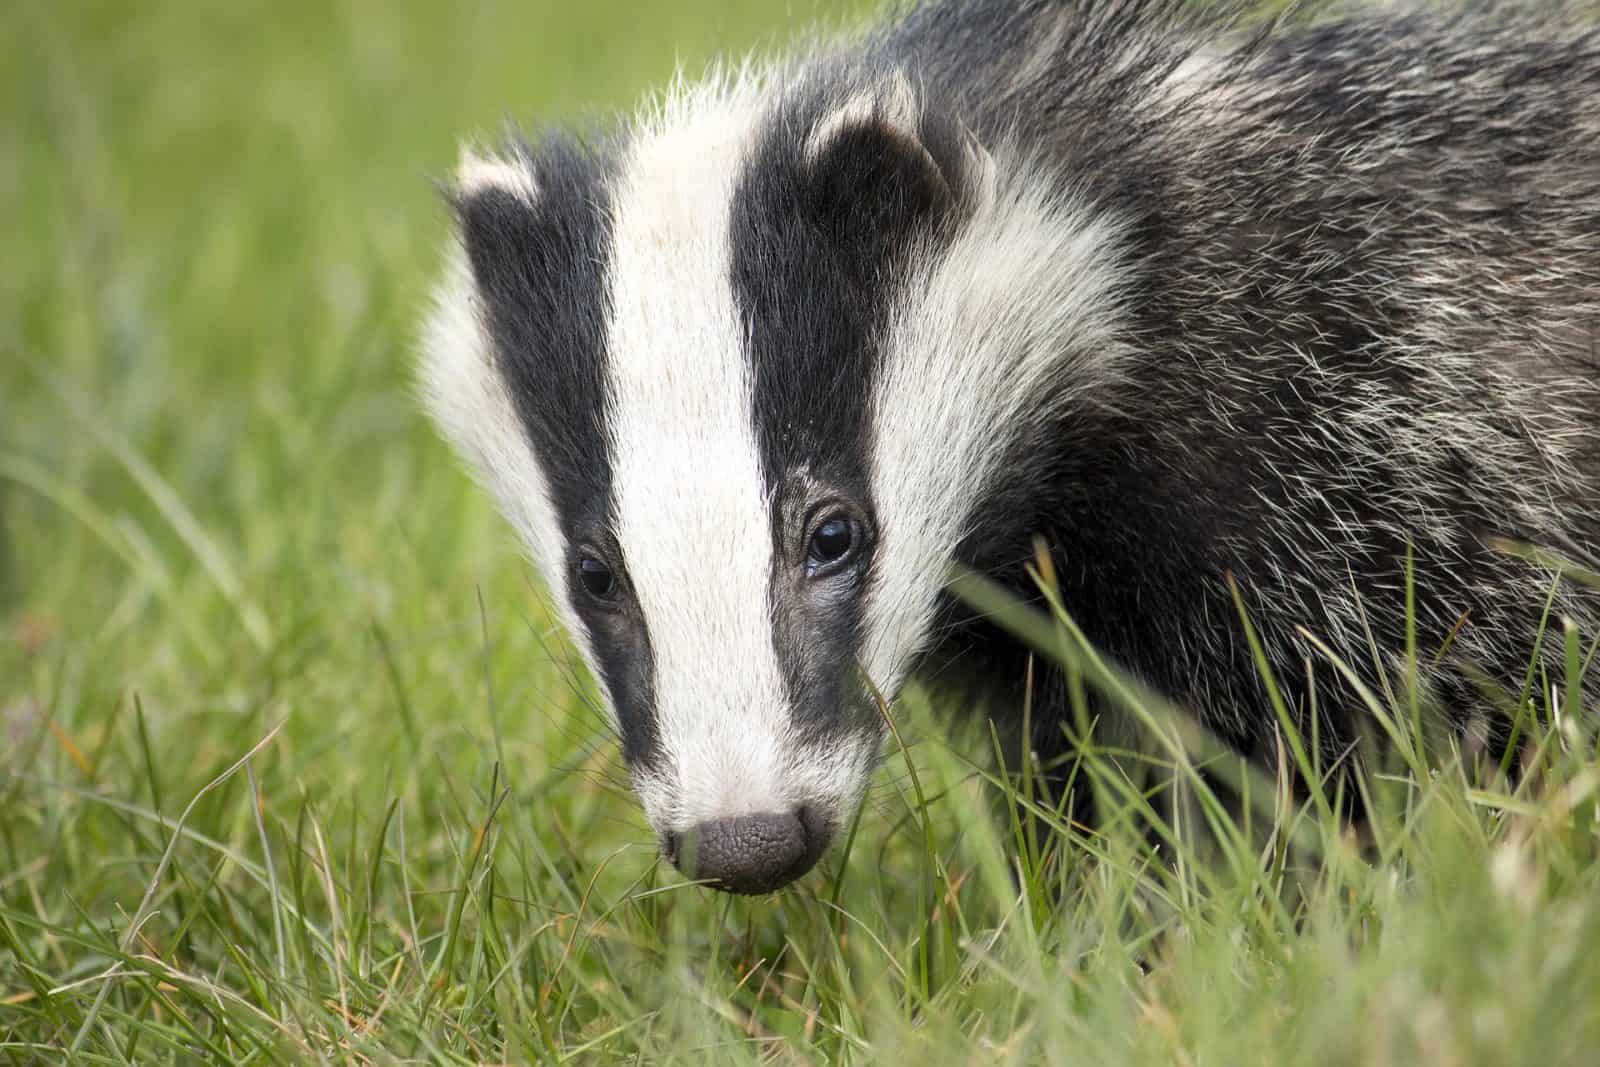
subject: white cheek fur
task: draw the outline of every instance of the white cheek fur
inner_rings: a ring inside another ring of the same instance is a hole
[[[453,247],[434,297],[434,308],[426,323],[417,385],[426,408],[479,482],[491,493],[544,577],[555,610],[587,661],[594,663],[590,636],[566,592],[566,548],[541,465],[529,444],[492,355],[482,322],[479,302],[462,249]],[[509,163],[494,167],[482,166],[470,171],[478,178],[507,173]],[[614,707],[602,679],[596,676],[607,709]],[[521,178],[518,183],[532,196],[531,179]]]
[[[865,664],[882,692],[897,692],[909,666],[929,640],[929,627],[951,555],[974,521],[973,506],[1028,419],[1047,416],[1116,378],[1127,350],[1117,338],[1121,278],[1117,227],[1003,148],[995,152],[995,174],[973,217],[950,246],[912,273],[894,314],[873,406],[875,449],[871,481],[880,525],[879,563],[868,603]]]

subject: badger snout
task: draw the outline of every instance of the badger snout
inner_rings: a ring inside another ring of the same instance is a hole
[[[814,808],[802,807],[790,812],[747,815],[707,821],[688,831],[666,834],[663,847],[664,856],[689,878],[708,881],[714,888],[729,892],[751,895],[773,892],[802,876],[814,866],[831,840],[832,829]]]

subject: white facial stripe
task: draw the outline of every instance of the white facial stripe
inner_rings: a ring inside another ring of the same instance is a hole
[[[713,87],[667,103],[667,115],[637,134],[615,190],[608,364],[616,521],[628,572],[648,627],[654,656],[655,711],[668,781],[639,775],[636,785],[651,821],[659,829],[687,829],[711,818],[787,810],[784,761],[793,748],[787,702],[773,642],[769,595],[772,542],[769,504],[752,423],[752,379],[742,326],[731,289],[730,203],[753,138],[758,111],[753,89]]]
[[[494,361],[483,324],[481,306],[462,249],[454,247],[425,328],[418,386],[428,411],[513,526],[549,584],[553,606],[581,652],[592,664],[592,644],[560,577],[566,573],[565,542],[539,461],[531,448]],[[607,709],[613,706],[602,679],[596,677]],[[532,179],[524,174],[527,191],[532,196]]]
[[[1064,193],[1052,193],[1049,177],[1002,158],[993,186],[951,246],[908,280],[893,319],[874,399],[875,450],[872,476],[880,539],[874,584],[868,599],[865,664],[883,693],[897,691],[913,658],[922,650],[951,555],[973,521],[972,508],[1025,420],[1069,406],[1083,391],[1114,379],[1124,350],[1117,338],[1119,264],[1116,226]]]

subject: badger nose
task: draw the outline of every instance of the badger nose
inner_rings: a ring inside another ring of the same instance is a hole
[[[688,878],[707,880],[717,889],[742,894],[763,894],[778,889],[807,872],[817,861],[826,843],[827,834],[820,822],[803,809],[794,812],[740,816],[704,822],[688,832],[668,835],[666,855]]]

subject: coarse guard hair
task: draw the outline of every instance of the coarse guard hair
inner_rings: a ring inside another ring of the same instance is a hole
[[[1036,545],[1049,553],[1064,605],[1095,645],[1246,754],[1266,754],[1277,722],[1233,598],[1236,585],[1299,726],[1337,763],[1363,729],[1359,690],[1402,668],[1407,582],[1430,701],[1455,730],[1492,745],[1508,733],[1485,688],[1519,684],[1547,609],[1595,632],[1596,597],[1502,544],[1524,543],[1600,570],[1600,49],[1592,11],[1553,3],[1334,9],[1261,23],[1179,0],[933,0],[858,38],[673,87],[635,119],[586,137],[557,133],[464,154],[450,192],[458,234],[428,329],[421,378],[428,408],[519,532],[603,695],[643,808],[669,859],[723,889],[764,893],[807,871],[859,805],[884,738],[879,706],[922,677],[993,715],[1021,704],[1026,651],[948,592],[955,567],[976,571],[1027,597]],[[1067,682],[1048,672],[1035,683],[1032,744],[1044,759],[1062,754]],[[1344,661],[1337,671],[1305,634]]]

